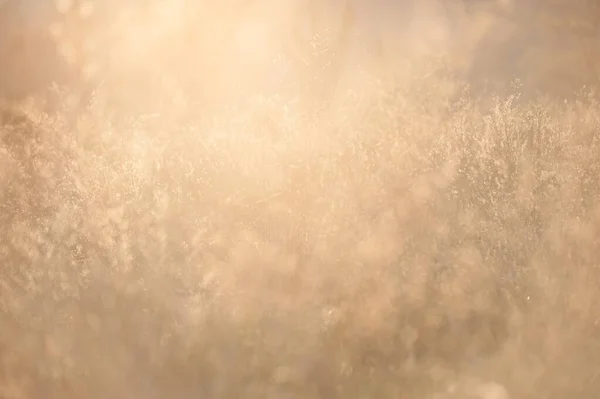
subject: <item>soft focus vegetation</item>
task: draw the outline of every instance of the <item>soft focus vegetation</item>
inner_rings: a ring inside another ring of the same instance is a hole
[[[313,61],[311,69],[281,77],[282,84],[211,109],[190,87],[173,81],[123,88],[134,106],[125,105],[108,84],[93,86],[86,102],[72,100],[80,94],[66,84],[24,101],[6,100],[0,107],[0,398],[357,398],[588,399],[600,392],[600,107],[594,91],[583,91],[567,100],[526,92],[518,81],[498,95],[475,93],[448,70],[447,58],[423,58],[392,81],[372,71],[355,72],[354,86],[328,97],[304,79],[327,78],[327,61]]]

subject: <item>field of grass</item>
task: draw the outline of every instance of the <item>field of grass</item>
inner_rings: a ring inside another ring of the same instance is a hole
[[[484,103],[470,93],[444,98],[438,85],[418,82],[410,87],[382,83],[367,94],[349,96],[327,112],[303,111],[302,104],[277,97],[260,97],[209,118],[192,102],[171,98],[152,111],[116,118],[97,101],[75,115],[60,99],[51,112],[43,112],[35,103],[1,106],[0,124],[0,398],[460,398],[505,399],[501,384],[512,398],[589,399],[600,391],[600,107],[591,93],[570,100],[522,97],[519,89]]]

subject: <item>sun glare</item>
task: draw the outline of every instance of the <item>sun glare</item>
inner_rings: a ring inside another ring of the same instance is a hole
[[[161,4],[150,8],[143,13],[133,8],[126,9],[121,12],[111,28],[114,36],[118,41],[113,49],[113,63],[128,66],[134,66],[144,65],[150,68],[162,59],[160,51],[164,46],[172,45],[179,28],[184,22],[181,9],[175,0],[172,4]]]
[[[524,36],[543,35],[539,27],[566,14],[549,3],[506,0],[439,0],[407,1],[299,0],[0,0],[0,398],[367,398],[442,399],[593,398],[600,389],[600,371],[600,105],[595,91],[542,96],[533,90],[537,75],[560,64],[555,81],[563,81],[563,63],[576,75],[593,73],[557,51],[541,54],[541,36],[527,45]],[[509,82],[488,69],[532,61],[532,76]],[[582,39],[588,10],[569,3],[579,12],[577,40]],[[489,13],[480,9],[495,1],[503,8]],[[511,7],[524,14],[507,24]],[[498,77],[498,86],[482,87]]]

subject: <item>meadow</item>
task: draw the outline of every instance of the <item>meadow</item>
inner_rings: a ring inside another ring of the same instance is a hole
[[[517,83],[505,92],[483,97],[451,78],[424,73],[401,81],[384,81],[373,76],[323,110],[281,94],[255,95],[211,113],[179,90],[130,97],[134,104],[152,104],[117,115],[100,88],[83,107],[73,107],[67,90],[53,90],[51,106],[36,97],[20,102],[3,102],[0,115],[0,398],[358,398],[588,399],[600,391],[600,106],[593,91],[583,91],[567,99],[532,94]]]

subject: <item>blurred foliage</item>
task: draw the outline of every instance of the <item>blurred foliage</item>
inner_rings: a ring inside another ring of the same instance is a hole
[[[139,107],[159,86],[183,86],[206,104],[231,102],[230,94],[274,90],[273,84],[281,90],[283,75],[295,72],[272,66],[276,58],[267,55],[280,50],[295,62],[283,62],[288,68],[298,68],[298,50],[291,45],[290,36],[306,11],[292,2],[280,5],[264,1],[233,1],[216,4],[180,0],[163,3],[156,1],[140,3],[132,0],[125,2],[83,0],[31,1],[26,3],[10,0],[0,6],[1,31],[0,50],[3,55],[1,92],[12,98],[38,94],[52,82],[78,89],[87,103],[90,92],[109,85],[111,95],[120,106]],[[538,92],[566,97],[585,86],[597,86],[599,73],[598,21],[600,10],[596,2],[589,0],[554,0],[541,2],[536,0],[460,0],[445,2],[421,0],[410,6],[393,6],[386,0],[379,0],[371,7],[385,9],[372,17],[383,19],[368,31],[359,23],[352,36],[376,36],[373,40],[346,37],[344,46],[363,47],[361,64],[377,66],[379,76],[383,69],[396,78],[406,65],[417,61],[417,54],[427,56],[443,54],[456,79],[468,82],[478,94],[493,94],[518,78],[529,93]],[[324,6],[315,13],[326,15],[321,22],[338,29],[342,11],[336,16]],[[349,0],[348,4],[358,13],[365,8],[357,1]],[[319,30],[319,42],[328,41],[323,27],[315,28],[315,36]],[[310,51],[311,34],[305,34],[304,51]],[[128,98],[130,91],[147,93],[134,99]],[[249,41],[262,42],[263,48],[248,46]],[[330,54],[340,52],[340,46],[331,49]],[[295,84],[305,87],[308,78]],[[348,61],[347,70],[357,67]],[[245,60],[236,59],[244,53]]]
[[[596,2],[587,0],[566,1],[560,0],[543,1],[531,0],[496,2],[483,1],[470,3],[479,3],[478,12],[471,10],[469,14],[473,14],[487,22],[485,32],[472,53],[470,71],[477,82],[487,81],[495,91],[513,79],[520,79],[530,92],[535,91],[567,97],[585,85],[597,86],[600,78],[598,64],[600,58],[599,35],[600,9]],[[504,7],[497,5],[507,3]]]
[[[531,80],[513,81],[490,94],[456,71],[455,61],[461,46],[442,54],[415,56],[398,75],[382,69],[352,70],[353,84],[326,98],[309,81],[331,82],[327,58],[319,51],[308,68],[282,73],[270,87],[266,76],[254,74],[264,60],[214,71],[228,57],[214,40],[185,42],[178,47],[156,40],[128,59],[117,19],[113,30],[94,29],[89,19],[101,10],[74,20],[73,31],[95,32],[101,54],[115,53],[116,64],[95,54],[67,65],[74,68],[99,59],[97,75],[69,75],[45,95],[0,103],[0,396],[8,398],[191,398],[509,398],[591,398],[598,390],[599,341],[600,177],[599,104],[593,89],[573,92],[567,101],[548,90],[535,91]],[[505,3],[504,8],[478,3],[451,12],[525,17],[526,3]],[[191,66],[175,58],[196,45],[215,58]],[[486,20],[471,48],[484,52],[486,40],[493,40]],[[60,19],[77,7],[67,2],[56,7]],[[516,24],[502,36],[524,35],[525,25]],[[166,38],[188,26],[164,24]],[[256,78],[243,88],[233,84],[248,76]],[[76,41],[80,51],[87,36],[70,34]],[[197,18],[192,7],[181,13],[195,22]],[[227,10],[212,9],[205,22]],[[250,22],[243,32],[261,34]],[[282,64],[291,55],[279,47]],[[170,54],[147,65],[154,54]],[[191,32],[209,27],[190,25]],[[157,79],[172,71],[173,79]],[[203,85],[212,76],[214,86]]]

